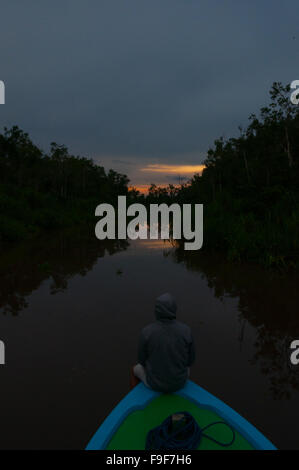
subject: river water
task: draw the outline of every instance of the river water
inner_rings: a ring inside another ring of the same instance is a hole
[[[84,447],[101,422],[129,389],[129,368],[135,362],[138,335],[142,327],[153,320],[155,298],[166,291],[175,295],[178,305],[178,318],[191,326],[196,344],[197,360],[191,371],[191,378],[231,406],[259,429],[279,448],[299,449],[297,427],[299,412],[299,370],[289,368],[285,345],[299,336],[298,295],[298,277],[265,271],[257,266],[230,264],[219,256],[184,252],[163,241],[100,242],[86,232],[64,231],[2,251],[0,263],[0,339],[5,342],[6,364],[0,367],[1,398],[0,405],[0,448],[60,449],[79,449]]]

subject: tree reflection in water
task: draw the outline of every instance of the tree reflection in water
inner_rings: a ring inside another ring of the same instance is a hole
[[[24,243],[1,252],[0,267],[0,311],[4,314],[17,315],[28,306],[27,299],[30,294],[41,286],[45,280],[51,279],[50,290],[52,295],[64,291],[68,288],[68,281],[75,275],[85,276],[93,267],[98,259],[107,255],[112,255],[120,251],[126,250],[129,244],[126,240],[115,240],[99,241],[86,230],[69,230],[50,234],[46,237]]]
[[[254,344],[255,352],[250,361],[251,365],[257,365],[270,383],[269,390],[274,399],[291,399],[291,392],[299,392],[299,377],[298,370],[290,367],[288,352],[288,347],[293,339],[299,337],[299,319],[298,315],[299,295],[298,290],[299,280],[296,274],[284,274],[264,270],[256,265],[243,265],[230,263],[221,256],[208,254],[201,252],[189,252],[177,247],[174,251],[170,251],[167,255],[171,254],[176,262],[184,264],[188,270],[199,272],[201,277],[207,281],[208,285],[218,299],[222,300],[226,297],[238,298],[238,307],[240,327],[239,334],[240,348],[244,340],[247,322],[256,330],[256,339]]]

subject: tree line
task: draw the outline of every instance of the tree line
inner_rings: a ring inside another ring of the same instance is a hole
[[[270,100],[268,106],[262,107],[258,116],[252,113],[247,128],[239,128],[239,136],[226,139],[221,136],[207,152],[202,175],[196,174],[186,183],[176,186],[171,184],[166,188],[152,184],[147,195],[140,194],[135,190],[128,190],[129,178],[113,170],[107,171],[89,158],[71,155],[65,146],[52,143],[48,154],[44,152],[32,142],[27,133],[15,126],[0,135],[0,241],[17,240],[34,235],[44,229],[57,228],[89,221],[94,225],[94,209],[101,202],[116,203],[118,195],[128,195],[130,202],[155,203],[204,203],[204,249],[224,251],[230,260],[254,260],[268,266],[297,267],[299,258],[299,107],[290,102],[290,87],[275,81],[270,90]]]
[[[270,101],[268,106],[262,107],[258,116],[252,114],[249,118],[249,126],[244,129],[239,126],[239,136],[226,139],[222,137],[215,140],[213,147],[208,150],[204,163],[205,167],[201,176],[196,173],[188,183],[175,187],[171,184],[167,189],[152,185],[145,200],[149,203],[156,202],[200,203],[204,203],[204,248],[225,251],[230,260],[255,260],[268,266],[293,267],[298,266],[299,252],[299,107],[290,102],[290,85],[284,86],[279,82],[274,82],[270,90]]]
[[[92,159],[84,157],[71,155],[66,146],[52,143],[48,155],[32,142],[28,134],[15,125],[10,129],[4,128],[4,133],[0,135],[0,241],[13,241],[29,237],[37,233],[42,229],[58,228],[67,225],[94,220],[94,210],[97,204],[102,201],[113,203],[117,200],[117,195],[128,195],[128,186],[129,180],[126,175],[121,174],[111,169],[107,173],[102,166],[96,164]]]

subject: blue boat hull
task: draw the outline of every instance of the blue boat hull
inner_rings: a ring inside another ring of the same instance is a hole
[[[202,408],[208,409],[216,413],[225,421],[237,431],[257,450],[276,450],[276,448],[267,438],[245,419],[223,402],[190,380],[188,380],[184,388],[175,393],[182,397],[193,402]],[[140,383],[122,399],[105,420],[98,429],[87,445],[86,450],[102,450],[106,448],[110,440],[126,417],[133,412],[137,410],[143,409],[154,399],[161,394],[150,389]]]

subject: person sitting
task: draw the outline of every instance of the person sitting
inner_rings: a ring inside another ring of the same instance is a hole
[[[168,393],[174,392],[182,388],[189,376],[189,368],[194,363],[195,357],[195,350],[194,343],[190,327],[176,320],[177,305],[171,294],[165,293],[156,299],[155,309],[156,321],[150,324],[143,329],[140,336],[138,350],[138,362],[133,368],[133,375],[139,379],[148,387],[159,392]]]

